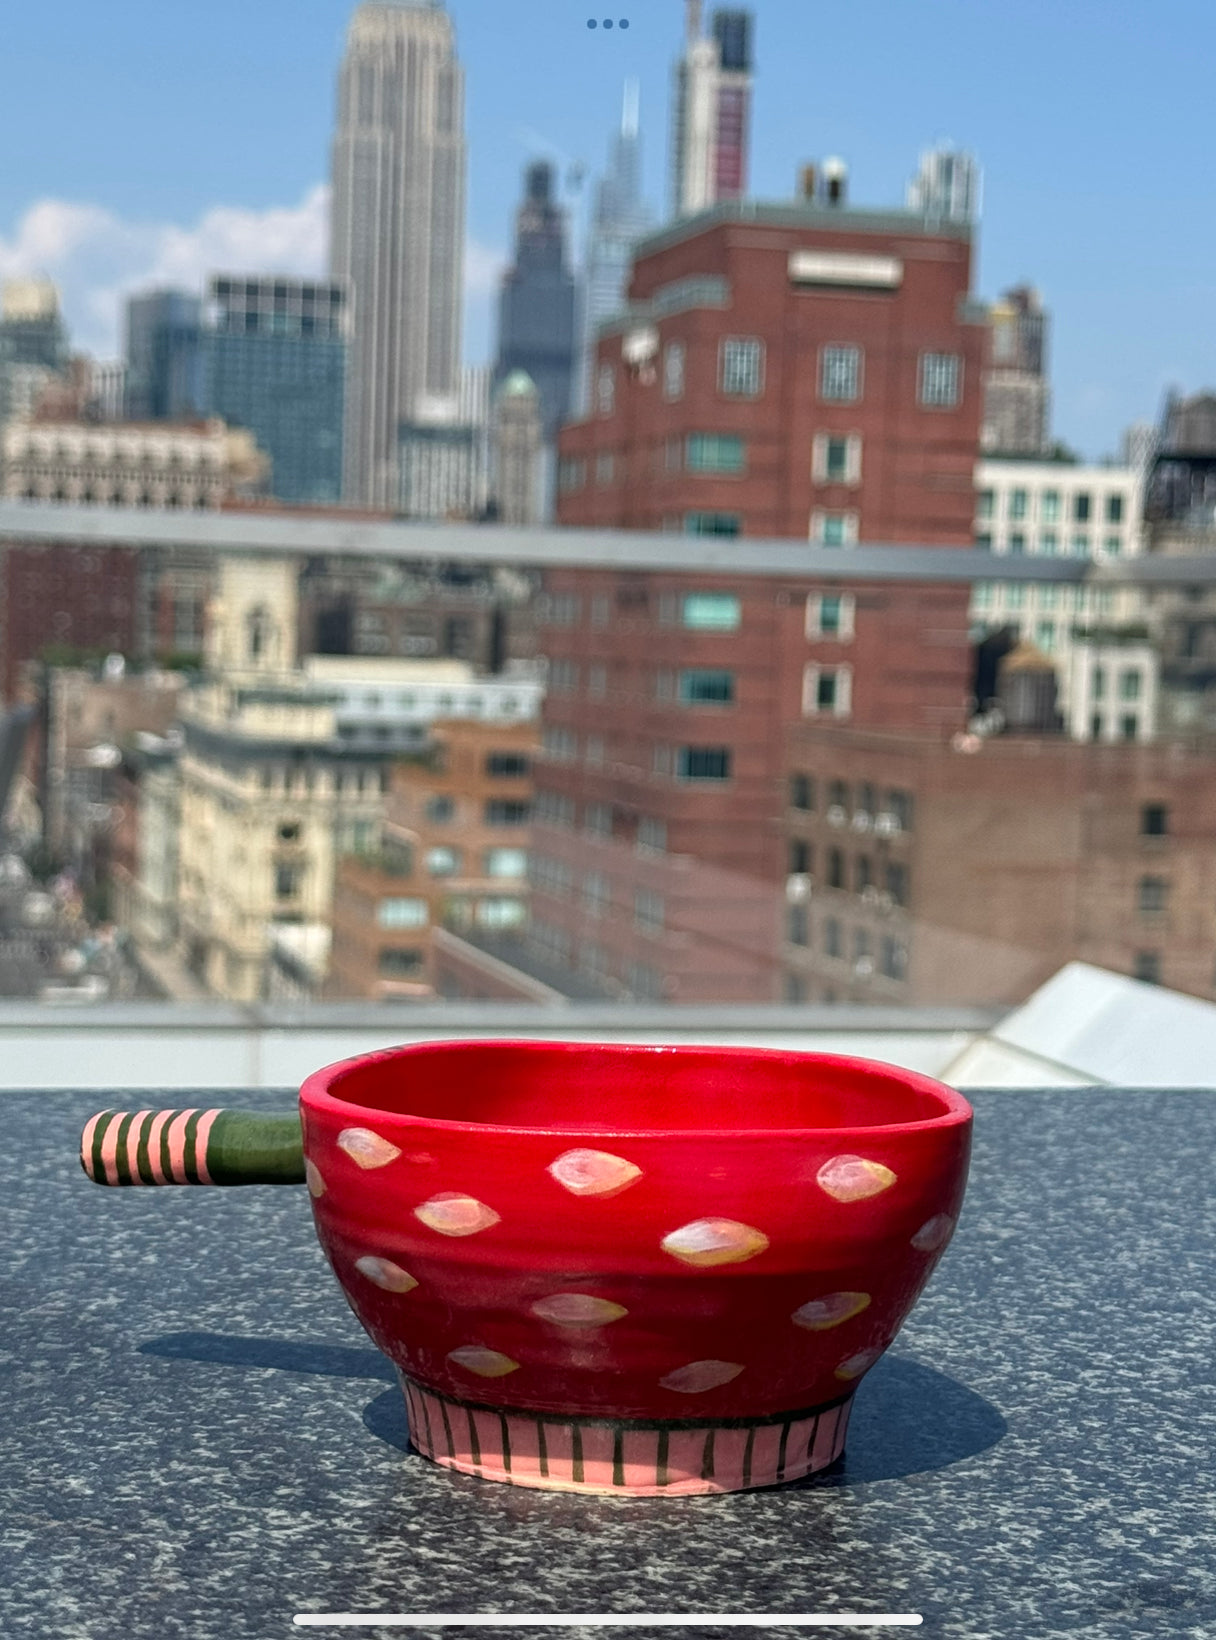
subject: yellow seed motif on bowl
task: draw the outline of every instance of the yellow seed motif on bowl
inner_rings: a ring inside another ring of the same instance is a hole
[[[872,1300],[869,1294],[857,1292],[836,1292],[806,1303],[794,1312],[791,1318],[796,1325],[814,1332],[827,1331],[851,1319],[866,1309]]]
[[[932,1252],[943,1248],[951,1238],[955,1227],[954,1221],[949,1215],[939,1214],[927,1221],[911,1239],[911,1245],[919,1251]]]
[[[367,1255],[356,1260],[355,1268],[374,1284],[387,1291],[398,1293],[407,1293],[419,1285],[418,1280],[392,1261],[378,1256]]]
[[[564,1327],[585,1328],[603,1326],[622,1318],[628,1314],[626,1307],[593,1295],[570,1292],[554,1294],[536,1301],[531,1307],[532,1313],[541,1319]]]
[[[831,1159],[820,1168],[817,1177],[818,1184],[828,1195],[839,1202],[848,1203],[872,1197],[890,1188],[896,1181],[896,1174],[882,1163],[852,1155],[842,1155]]]
[[[874,1365],[883,1352],[878,1348],[870,1348],[859,1352],[849,1357],[836,1368],[834,1376],[839,1380],[848,1382],[856,1379]]]
[[[493,1378],[505,1376],[518,1369],[519,1363],[503,1353],[480,1346],[463,1346],[449,1352],[448,1361],[480,1377]]]
[[[326,1183],[319,1170],[309,1158],[305,1163],[306,1183],[311,1194],[315,1199],[320,1197],[326,1192]]]
[[[751,1226],[730,1219],[712,1217],[693,1221],[668,1234],[660,1244],[665,1252],[687,1264],[698,1267],[706,1267],[746,1261],[767,1249],[770,1240],[763,1232]]]
[[[386,1166],[401,1154],[400,1149],[369,1129],[356,1127],[343,1130],[336,1143],[359,1167],[366,1170]]]
[[[625,1189],[641,1177],[641,1169],[622,1157],[595,1149],[575,1148],[562,1153],[548,1167],[549,1174],[570,1193],[580,1196],[612,1196]]]
[[[429,1199],[414,1210],[415,1216],[430,1228],[444,1235],[455,1237],[462,1237],[478,1233],[500,1222],[500,1216],[489,1207],[469,1195],[457,1192],[443,1192]]]
[[[683,1394],[700,1394],[727,1384],[739,1376],[744,1369],[741,1364],[714,1360],[693,1361],[659,1379],[661,1387]]]

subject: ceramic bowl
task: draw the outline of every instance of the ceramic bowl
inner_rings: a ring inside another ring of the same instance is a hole
[[[413,1443],[439,1465],[519,1485],[642,1494],[718,1492],[793,1481],[839,1458],[854,1389],[892,1341],[952,1236],[965,1187],[972,1111],[957,1093],[917,1074],[846,1057],[737,1049],[489,1041],[417,1045],[349,1061],[311,1075],[300,1092],[305,1164],[319,1239],[357,1318],[401,1372]]]

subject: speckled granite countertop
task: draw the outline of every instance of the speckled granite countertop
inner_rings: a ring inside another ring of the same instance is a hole
[[[4,1094],[3,1223],[0,1635],[70,1640],[264,1640],[303,1632],[405,1634],[406,1629],[298,1630],[294,1611],[922,1611],[925,1635],[1032,1640],[1216,1635],[1215,1367],[1216,1349],[1216,1095],[1084,1092],[978,1095],[975,1162],[960,1234],[892,1352],[861,1386],[844,1467],[816,1482],[710,1499],[601,1499],[525,1491],[442,1472],[408,1450],[403,1407],[389,1369],[352,1318],[315,1242],[304,1189],[101,1191],[86,1181],[74,1157],[83,1119],[118,1096]],[[270,1109],[290,1101],[257,1093],[228,1103]]]

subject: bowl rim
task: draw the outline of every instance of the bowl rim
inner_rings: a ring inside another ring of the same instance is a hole
[[[350,1120],[352,1127],[373,1120],[376,1114],[420,1129],[451,1133],[568,1138],[586,1144],[593,1138],[666,1139],[705,1139],[728,1136],[732,1139],[775,1140],[832,1136],[836,1141],[852,1136],[920,1134],[965,1126],[973,1121],[973,1107],[957,1090],[924,1074],[879,1060],[856,1056],[797,1050],[680,1044],[577,1041],[551,1039],[491,1037],[443,1039],[395,1046],[337,1061],[310,1074],[300,1087],[300,1108]],[[354,1070],[378,1062],[404,1059],[421,1053],[488,1048],[514,1050],[601,1051],[624,1055],[710,1053],[730,1058],[813,1062],[818,1065],[861,1070],[937,1099],[943,1108],[935,1115],[896,1122],[822,1126],[737,1127],[639,1126],[606,1121],[593,1127],[563,1123],[496,1123],[417,1115],[361,1104],[343,1098],[332,1089]]]

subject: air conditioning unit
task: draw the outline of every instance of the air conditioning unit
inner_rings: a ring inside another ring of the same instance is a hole
[[[876,817],[874,823],[874,830],[878,835],[889,836],[898,833],[901,829],[897,818],[893,813],[883,812]]]
[[[853,965],[853,971],[856,976],[866,978],[872,976],[874,969],[873,959],[867,956],[857,959]]]
[[[861,898],[864,903],[871,905],[877,904],[880,898],[879,891],[874,885],[868,885],[861,891]]]
[[[873,823],[871,815],[864,811],[859,811],[853,815],[852,824],[854,830],[863,833],[869,831]]]
[[[789,903],[794,904],[804,903],[811,897],[812,885],[812,878],[804,873],[788,875],[786,882],[786,898]]]
[[[893,910],[895,903],[894,898],[890,892],[886,891],[882,891],[877,894],[877,903],[880,909],[884,912],[889,912]]]
[[[826,810],[826,819],[829,824],[836,827],[841,827],[847,824],[847,814],[843,806],[833,805]]]

